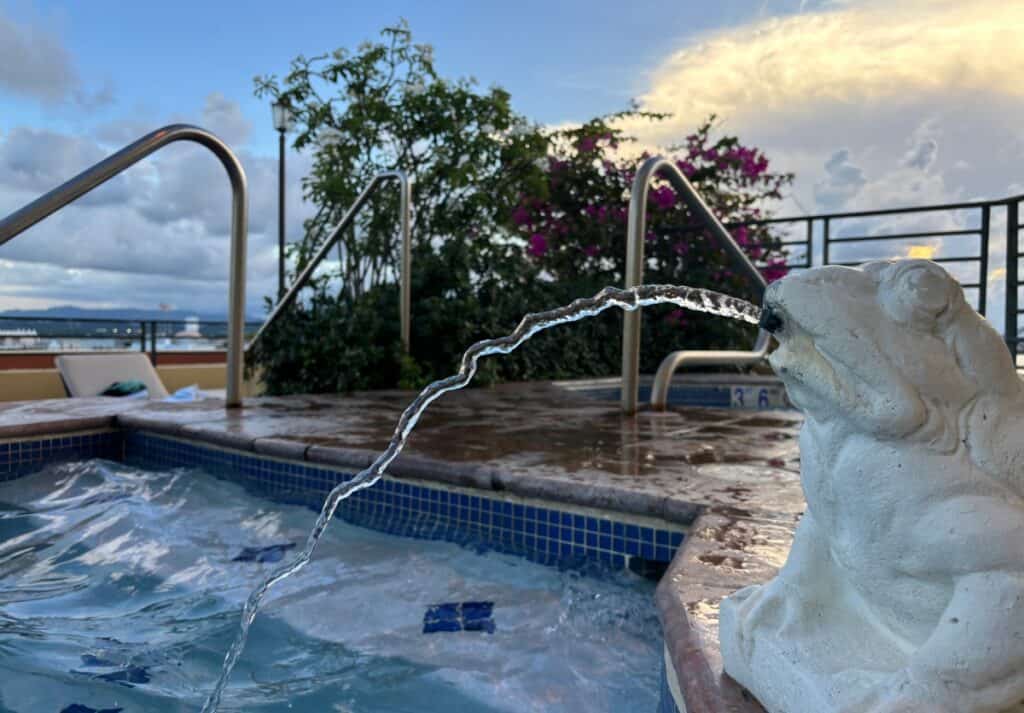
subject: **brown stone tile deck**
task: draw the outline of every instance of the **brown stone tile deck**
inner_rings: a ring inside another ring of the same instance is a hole
[[[799,481],[796,433],[802,419],[793,411],[753,411],[692,408],[622,416],[616,402],[598,401],[544,382],[462,391],[442,397],[428,409],[403,454],[388,471],[398,477],[425,479],[661,518],[692,527],[685,544],[658,587],[658,604],[670,653],[690,713],[754,712],[762,709],[722,673],[717,638],[717,613],[719,600],[737,588],[769,578],[785,559],[793,527],[804,507]],[[338,396],[318,395],[248,399],[242,409],[224,410],[222,401],[212,399],[193,403],[154,403],[100,398],[0,404],[0,439],[115,426],[152,431],[237,449],[360,469],[385,447],[401,411],[413,398],[413,392],[387,391]]]

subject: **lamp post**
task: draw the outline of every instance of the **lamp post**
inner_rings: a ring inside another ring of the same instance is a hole
[[[278,223],[279,261],[279,281],[278,300],[285,294],[285,133],[290,127],[290,114],[288,105],[281,100],[277,100],[272,105],[272,115],[274,128],[279,132],[279,217]]]

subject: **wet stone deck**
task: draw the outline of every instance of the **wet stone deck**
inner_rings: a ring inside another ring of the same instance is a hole
[[[688,539],[659,586],[658,601],[668,647],[690,713],[761,710],[740,688],[722,675],[717,640],[717,603],[729,592],[772,576],[785,559],[794,525],[804,507],[799,481],[797,433],[802,419],[797,412],[682,407],[663,412],[643,411],[630,418],[619,413],[617,402],[597,400],[544,382],[461,391],[443,396],[430,407],[389,473],[398,477],[434,481],[658,518],[691,527]],[[320,395],[247,399],[242,409],[225,410],[221,400],[210,399],[192,403],[143,402],[104,398],[0,404],[0,440],[103,428],[139,429],[294,460],[303,460],[361,470],[386,446],[401,410],[413,399],[413,392],[389,391],[336,396]]]

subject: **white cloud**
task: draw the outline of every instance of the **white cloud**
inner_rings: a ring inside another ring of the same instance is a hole
[[[203,148],[185,143],[169,146],[0,247],[0,310],[50,297],[50,303],[154,305],[164,301],[204,311],[224,311],[226,304],[230,219],[230,186],[220,161]],[[125,121],[104,125],[87,136],[18,127],[0,136],[0,216],[17,209],[152,128]],[[242,149],[236,151],[245,169],[249,188],[248,301],[250,313],[261,313],[263,295],[276,293],[277,257],[277,160]],[[236,146],[250,130],[237,104],[216,93],[208,97],[201,121]],[[302,235],[302,222],[312,211],[302,200],[301,178],[309,171],[310,158],[291,153],[286,192],[287,235],[292,242]]]
[[[202,114],[202,126],[216,134],[231,146],[245,144],[250,137],[252,126],[251,122],[245,118],[238,103],[227,98],[219,92],[214,92],[206,97],[205,104]]]
[[[4,93],[39,100],[47,104],[54,104],[70,101],[80,110],[90,111],[113,103],[116,98],[111,82],[104,82],[98,89],[90,90],[83,85],[73,58],[62,42],[61,38],[40,20],[33,22],[17,22],[0,13],[0,96]]]
[[[79,87],[79,78],[70,56],[57,36],[39,26],[17,23],[0,15],[0,89],[21,95],[52,102],[64,100]]]
[[[840,104],[855,112],[860,106],[882,102],[899,104],[925,96],[944,97],[978,90],[1024,98],[1024,43],[1019,42],[1019,31],[1024,25],[1024,3],[1001,0],[975,0],[967,4],[948,0],[872,0],[781,18],[772,18],[706,35],[670,56],[653,72],[649,89],[638,98],[644,110],[673,112],[675,120],[648,137],[665,140],[715,113],[739,122],[769,115],[774,118],[803,114],[817,106]]]
[[[848,149],[837,150],[825,163],[824,168],[827,177],[814,186],[814,193],[817,204],[827,209],[837,209],[848,203],[862,189],[866,182],[862,169],[850,162],[850,153]]]

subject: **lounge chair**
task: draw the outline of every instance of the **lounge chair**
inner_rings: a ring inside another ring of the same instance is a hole
[[[136,380],[145,384],[149,399],[164,399],[170,395],[146,354],[141,353],[114,353],[63,355],[56,357],[55,363],[70,397],[90,397],[100,395],[116,382]]]

